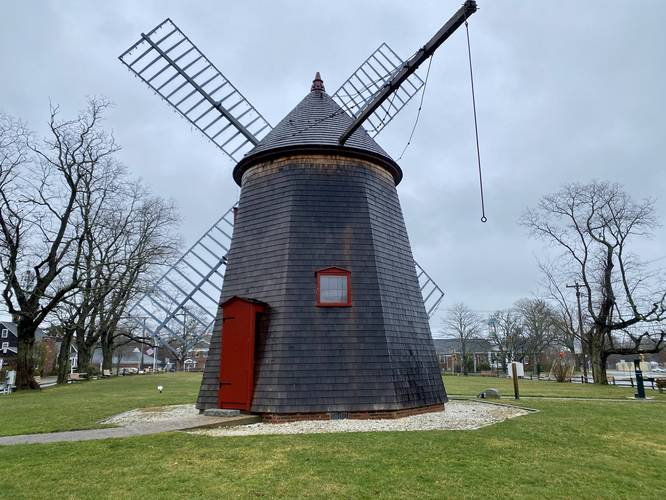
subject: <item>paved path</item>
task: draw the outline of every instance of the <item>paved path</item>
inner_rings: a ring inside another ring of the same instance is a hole
[[[73,441],[82,441],[129,437],[154,434],[158,433],[206,427],[218,427],[259,422],[259,417],[243,415],[232,417],[210,417],[201,415],[197,416],[168,421],[134,425],[122,427],[35,434],[0,437],[0,446],[5,445],[46,443]]]

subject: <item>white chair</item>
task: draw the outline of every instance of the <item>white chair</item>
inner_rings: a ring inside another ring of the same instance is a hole
[[[15,379],[15,372],[7,372],[5,380],[0,382],[0,394],[6,395],[11,394],[12,389]]]
[[[7,377],[5,381],[4,395],[5,394],[11,394],[12,391],[15,386],[16,375],[16,371],[11,371],[7,372]]]

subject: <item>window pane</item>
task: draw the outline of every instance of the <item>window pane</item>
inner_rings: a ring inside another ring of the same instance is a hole
[[[347,276],[334,276],[320,275],[320,303],[347,303],[348,300],[347,295]]]

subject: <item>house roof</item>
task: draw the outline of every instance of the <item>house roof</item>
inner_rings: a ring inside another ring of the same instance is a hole
[[[454,338],[448,338],[444,339],[438,338],[433,339],[436,352],[439,354],[449,354],[458,353],[462,352],[460,339]],[[491,342],[486,339],[469,339],[466,343],[466,352],[471,353],[484,353],[497,351]]]
[[[16,324],[10,321],[0,321],[0,328],[6,328],[9,332],[15,336],[17,336],[16,329]]]
[[[343,145],[339,145],[339,138],[352,122],[352,118],[325,92],[323,84],[317,73],[310,91],[294,109],[277,124],[275,128],[260,141],[258,145],[243,158],[234,169],[234,178],[240,186],[243,173],[254,164],[277,156],[295,152],[304,152],[325,151],[345,155],[372,159],[378,162],[393,174],[396,184],[401,180],[402,173],[396,162],[375,142],[363,128],[359,127]]]
[[[268,308],[268,304],[259,300],[254,299],[235,295],[224,301],[221,305],[223,306],[233,301],[241,301],[254,304],[260,305]]]
[[[0,328],[5,328],[12,334],[17,338],[17,326],[15,322],[9,321],[0,321]],[[38,327],[35,332],[37,340],[42,340],[45,336],[45,331]]]

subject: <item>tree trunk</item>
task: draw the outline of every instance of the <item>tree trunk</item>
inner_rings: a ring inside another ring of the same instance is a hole
[[[468,375],[468,368],[466,348],[465,350],[464,346],[461,350],[462,366],[463,375],[466,376]]]
[[[111,371],[113,367],[114,341],[114,335],[109,330],[105,328],[100,336],[100,342],[102,353],[102,370],[107,370]]]
[[[120,374],[120,365],[122,358],[122,350],[119,350],[116,359],[116,376],[119,376]]]
[[[595,384],[608,385],[606,370],[606,362],[608,355],[604,352],[603,341],[607,333],[600,328],[597,328],[593,334],[590,344],[590,356],[592,365],[593,379]]]
[[[70,353],[73,331],[66,331],[62,339],[57,361],[57,384],[63,384],[67,382],[68,374],[70,370]]]
[[[78,354],[78,372],[83,373],[88,373],[91,363],[91,348],[87,343],[83,342],[77,342]]]
[[[102,344],[102,354],[103,358],[102,365],[102,369],[111,371],[113,366],[113,358],[114,350],[113,345],[103,341]]]
[[[28,319],[20,318],[17,324],[18,344],[17,362],[16,387],[17,390],[27,390],[29,389],[36,390],[40,388],[34,377],[34,358],[33,354],[35,341],[35,334],[37,325]]]

